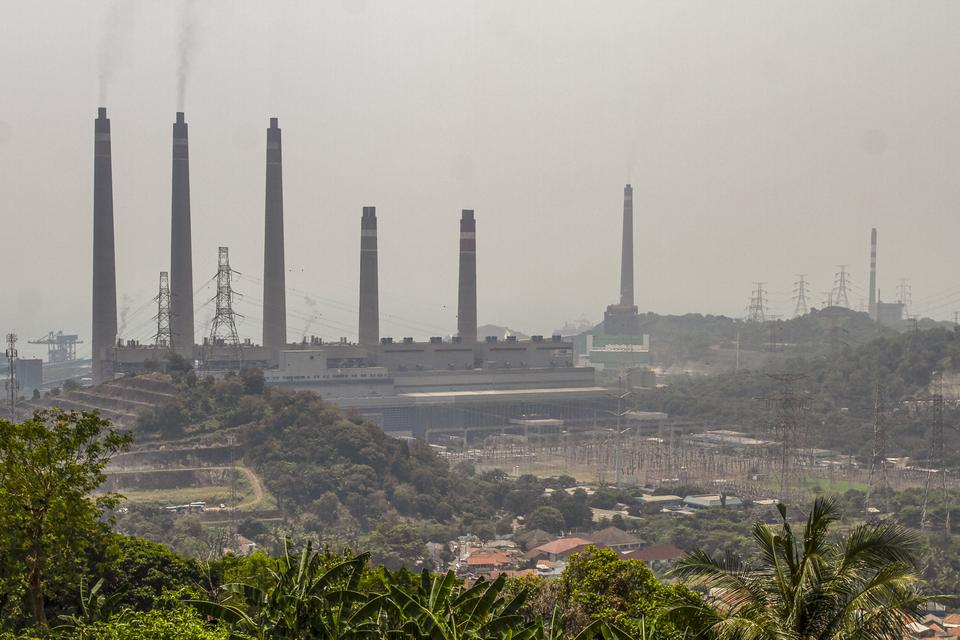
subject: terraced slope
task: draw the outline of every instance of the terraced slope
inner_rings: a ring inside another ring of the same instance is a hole
[[[139,415],[150,409],[171,402],[175,399],[175,389],[168,375],[157,373],[119,379],[96,386],[83,388],[56,396],[49,395],[43,398],[26,402],[22,406],[28,410],[43,409],[55,406],[65,410],[89,411],[97,409],[103,417],[111,420],[116,426],[123,428],[132,428]]]

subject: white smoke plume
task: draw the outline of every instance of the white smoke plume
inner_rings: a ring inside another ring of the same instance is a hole
[[[123,293],[120,300],[119,317],[119,325],[117,331],[117,336],[119,337],[123,336],[126,329],[132,300],[128,294]]]
[[[99,75],[99,104],[104,106],[109,96],[109,90],[112,85],[117,66],[122,57],[122,53],[133,23],[137,2],[120,0],[113,0],[107,7],[104,17],[100,42],[98,63]]]
[[[195,7],[195,0],[183,0],[181,8],[177,54],[178,52],[177,73],[177,111],[184,111],[187,86],[197,43],[197,23]]]
[[[320,314],[315,311],[317,304],[317,302],[308,296],[304,296],[304,301],[305,305],[310,308],[310,311],[302,331],[303,338],[308,339],[309,332],[313,325],[319,318]]]

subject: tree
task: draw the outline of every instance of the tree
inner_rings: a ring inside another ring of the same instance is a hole
[[[563,529],[565,522],[564,516],[559,509],[549,506],[539,506],[525,516],[525,525],[528,530],[539,529],[553,533],[558,533]]]
[[[44,595],[45,573],[52,559],[70,554],[80,555],[89,545],[91,534],[100,531],[99,519],[105,509],[117,506],[120,496],[110,493],[94,497],[89,495],[105,481],[103,470],[113,454],[128,447],[133,438],[128,434],[122,434],[110,428],[110,423],[95,413],[64,412],[58,409],[37,412],[23,423],[0,422],[0,528],[6,536],[1,556],[9,557],[26,568],[31,607],[35,623],[42,628],[47,626]]]
[[[889,522],[859,525],[844,537],[831,541],[828,537],[830,528],[841,516],[835,501],[817,498],[799,538],[794,533],[783,505],[777,505],[781,522],[776,526],[756,522],[752,534],[761,559],[757,565],[747,565],[731,553],[719,559],[697,550],[679,562],[673,572],[678,578],[722,592],[722,606],[715,609],[702,601],[680,598],[671,605],[671,614],[695,620],[699,632],[721,640],[736,638],[759,640],[789,638],[830,640],[844,638],[885,639],[902,638],[906,622],[919,618],[920,606],[928,599],[919,592],[921,582],[917,572],[918,538],[900,524]]]
[[[556,603],[564,613],[566,632],[579,633],[595,621],[606,621],[628,632],[631,637],[640,637],[640,633],[650,633],[650,622],[659,614],[666,603],[672,600],[672,593],[679,588],[666,588],[641,561],[623,559],[612,549],[597,549],[592,547],[581,553],[573,554],[558,582]],[[671,634],[675,628],[668,624],[657,626],[657,637]]]

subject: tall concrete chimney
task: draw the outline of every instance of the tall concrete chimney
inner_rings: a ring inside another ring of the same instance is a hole
[[[275,362],[279,359],[279,351],[286,347],[285,268],[283,210],[281,132],[277,118],[270,118],[270,125],[267,131],[265,204],[263,321],[263,345],[269,350],[271,359]]]
[[[92,323],[92,346],[93,364],[92,375],[94,383],[98,384],[112,377],[109,350],[114,347],[117,339],[117,312],[114,227],[113,212],[111,138],[110,121],[107,117],[106,108],[100,107],[95,122],[94,196]]]
[[[183,112],[176,112],[176,121],[173,125],[171,226],[171,250],[170,273],[171,305],[171,331],[176,350],[182,356],[192,359],[192,350],[195,342],[194,332],[192,254],[189,166],[188,139],[188,128]]]
[[[631,185],[627,184],[624,189],[623,222],[622,253],[620,295],[620,306],[634,307],[634,279],[633,236],[633,194]]]
[[[375,349],[379,341],[378,275],[377,240],[377,221],[375,207],[371,206],[363,207],[361,226],[360,285],[359,312],[359,342],[361,346]]]
[[[873,320],[877,320],[877,294],[876,271],[877,249],[877,229],[872,227],[871,234],[870,268],[869,281],[869,312],[870,316]]]
[[[474,211],[464,209],[460,222],[459,279],[458,308],[458,333],[463,342],[477,342],[477,292],[476,269],[476,222],[474,216]]]

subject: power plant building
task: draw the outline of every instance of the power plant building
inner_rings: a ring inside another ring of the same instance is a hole
[[[455,429],[496,429],[532,419],[595,427],[609,422],[612,395],[596,383],[594,367],[579,366],[572,341],[558,336],[533,336],[529,338],[478,336],[476,216],[471,208],[460,211],[457,328],[455,335],[418,341],[410,337],[396,339],[380,336],[378,274],[378,237],[376,207],[364,206],[360,218],[360,268],[357,342],[325,342],[315,337],[292,343],[286,340],[285,272],[281,133],[277,118],[271,118],[267,132],[264,228],[263,346],[245,340],[237,344],[219,341],[196,345],[194,333],[189,159],[187,125],[183,113],[178,113],[173,128],[173,158],[171,216],[170,321],[174,352],[197,364],[208,376],[243,367],[262,368],[268,385],[313,392],[345,408],[355,410],[387,430],[425,437],[431,432]],[[624,228],[620,304],[610,306],[604,326],[619,333],[606,332],[593,343],[598,360],[607,365],[606,354],[619,364],[624,354],[649,353],[648,338],[638,333],[639,319],[633,299],[632,190],[628,184],[624,193]],[[102,359],[109,362],[111,374],[134,373],[162,364],[171,351],[168,346],[117,340],[115,323]],[[109,282],[103,290],[95,286],[94,299],[104,292],[115,300],[115,289]],[[638,342],[621,349],[613,334]]]

